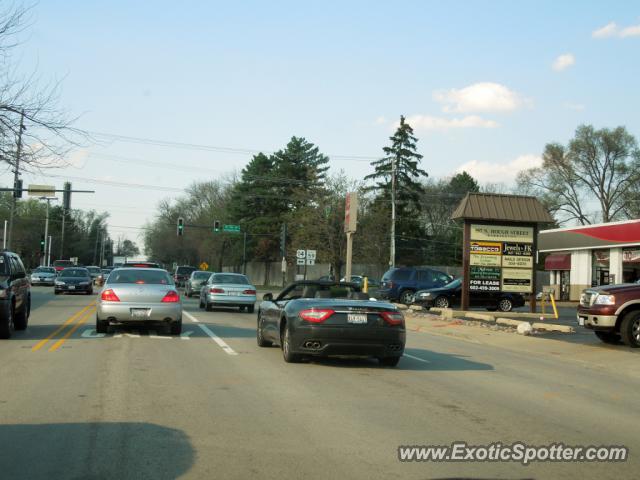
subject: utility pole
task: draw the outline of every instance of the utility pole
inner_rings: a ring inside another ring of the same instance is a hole
[[[49,235],[47,238],[47,254],[46,265],[47,267],[50,266],[51,262],[51,250],[52,240],[52,236]]]
[[[243,274],[247,275],[246,274],[246,253],[247,237],[247,233],[245,230],[244,234],[243,243]]]
[[[57,197],[40,197],[40,200],[45,200],[47,204],[46,209],[45,230],[44,234],[45,244],[44,248],[42,261],[41,266],[48,266],[48,251],[50,255],[51,246],[50,245],[50,238],[48,234],[49,222],[49,216],[50,202],[53,200],[57,200]]]
[[[101,225],[96,226],[96,240],[94,248],[93,265],[96,265],[98,252],[98,247],[101,230]]]
[[[394,268],[395,264],[395,239],[396,217],[396,178],[397,158],[392,159],[391,197],[391,214],[390,249],[390,255],[389,266]]]
[[[16,155],[14,173],[14,188],[17,188],[19,184],[19,171],[22,143],[22,133],[26,128],[24,125],[24,108],[21,112],[20,123],[18,134]],[[16,190],[14,190],[12,198],[9,223],[8,238],[7,245],[10,250],[12,247],[12,236],[15,212],[17,204]]]

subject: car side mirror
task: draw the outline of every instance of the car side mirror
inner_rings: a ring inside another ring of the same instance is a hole
[[[266,301],[273,301],[273,294],[271,293],[267,293],[263,295],[263,300]]]

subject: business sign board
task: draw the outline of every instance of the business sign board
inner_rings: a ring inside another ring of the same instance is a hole
[[[501,269],[496,267],[474,266],[470,266],[470,279],[475,280],[501,280]]]
[[[501,256],[497,255],[491,255],[472,253],[470,256],[470,266],[489,266],[500,267],[502,263],[501,262]]]
[[[470,250],[471,254],[501,255],[502,251],[502,244],[497,242],[471,242],[470,246]]]
[[[470,239],[473,240],[494,242],[533,243],[534,228],[525,226],[510,226],[490,225],[470,224]]]
[[[533,257],[512,256],[504,255],[502,258],[502,266],[509,268],[524,268],[533,269]]]
[[[522,269],[502,268],[502,291],[508,292],[532,293],[532,269]]]
[[[500,280],[489,280],[479,279],[475,280],[470,278],[469,290],[473,292],[499,292],[501,288],[501,284]]]
[[[352,233],[356,232],[357,226],[357,221],[358,199],[356,192],[351,192],[346,194],[345,211],[345,218],[344,229],[345,233]]]
[[[504,243],[502,251],[503,255],[516,256],[532,256],[533,252],[532,244],[518,243]]]

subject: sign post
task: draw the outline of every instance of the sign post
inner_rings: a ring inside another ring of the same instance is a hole
[[[349,280],[351,278],[352,266],[352,251],[353,235],[356,231],[357,227],[357,218],[358,200],[357,193],[351,192],[352,193],[347,193],[345,205],[345,223],[344,229],[347,237],[346,260],[346,267],[345,278]]]

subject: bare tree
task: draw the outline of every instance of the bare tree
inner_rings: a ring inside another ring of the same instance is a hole
[[[574,137],[566,147],[557,143],[548,144],[544,150],[542,166],[519,172],[518,185],[521,191],[539,196],[553,214],[558,214],[559,221],[576,221],[583,225],[599,221],[607,222],[626,217],[625,200],[640,179],[640,152],[635,138],[623,127],[596,130],[593,126],[583,125],[578,127]],[[598,204],[599,210],[595,212],[589,210],[589,202]]]

